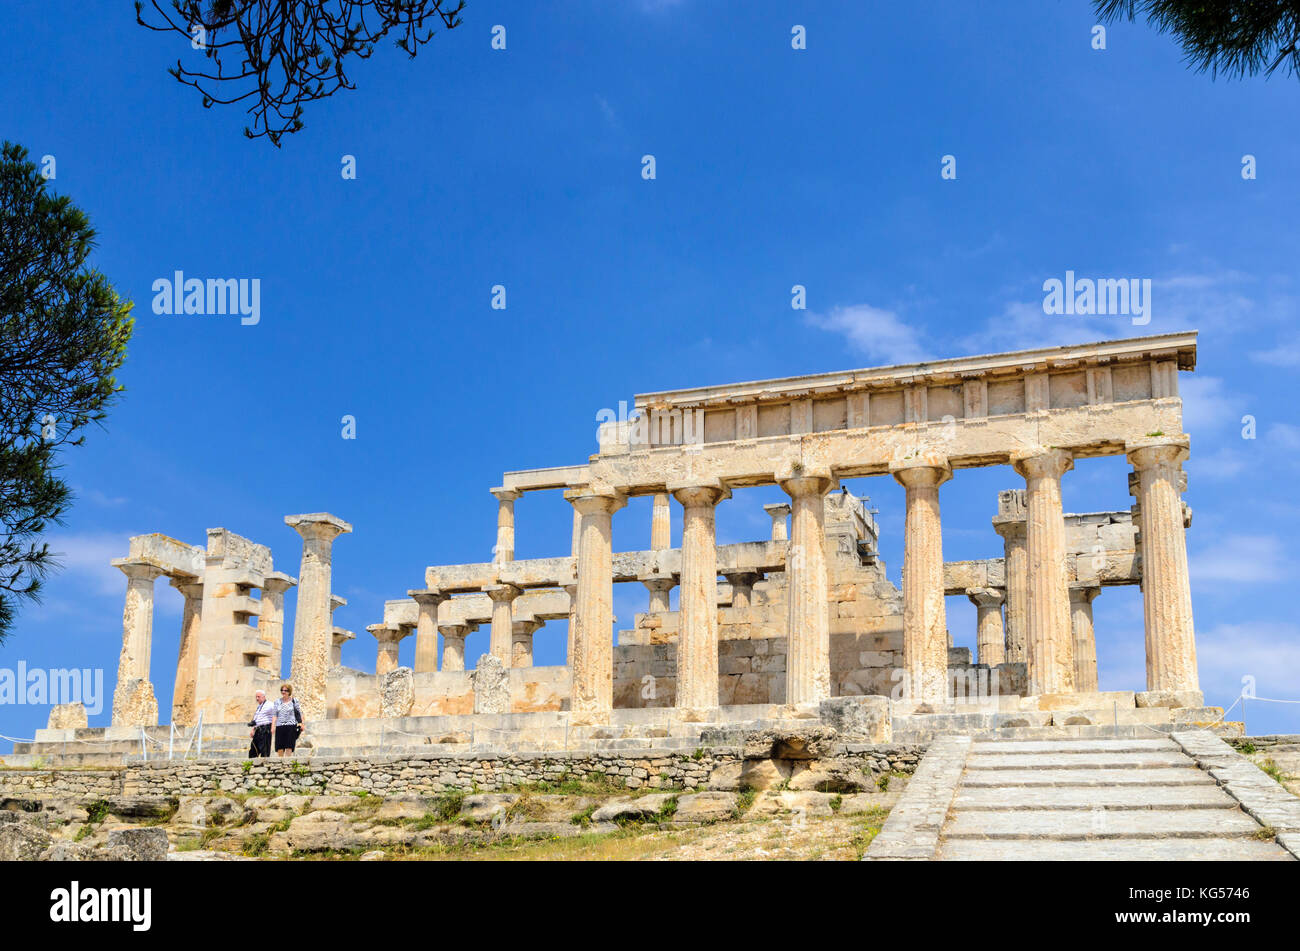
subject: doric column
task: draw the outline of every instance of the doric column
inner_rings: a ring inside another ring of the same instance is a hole
[[[442,668],[444,672],[465,670],[465,638],[478,626],[466,624],[453,624],[451,625],[439,625],[438,629],[443,637],[443,651]]]
[[[650,549],[658,551],[671,549],[671,509],[669,492],[655,492],[653,498]]]
[[[1096,586],[1071,587],[1069,591],[1073,645],[1073,655],[1076,691],[1083,693],[1098,692],[1097,660],[1093,618],[1092,600],[1100,593],[1100,587]]]
[[[732,572],[724,575],[732,590],[732,605],[733,611],[742,612],[736,616],[740,617],[752,607],[752,592],[754,584],[763,579],[763,575],[759,572],[746,571],[742,572]]]
[[[493,560],[497,563],[514,561],[515,539],[514,502],[522,496],[522,492],[501,487],[491,489],[498,502],[497,538]]]
[[[1004,569],[1006,589],[1005,648],[1005,661],[1009,663],[1025,663],[1027,659],[1026,638],[1028,587],[1026,536],[1026,523],[1022,516],[998,516],[993,519],[994,530],[1004,539]]]
[[[787,658],[786,703],[791,705],[817,703],[831,696],[829,652],[829,613],[824,521],[825,494],[837,485],[830,473],[790,469],[776,473],[778,485],[791,496],[791,536],[785,568],[787,592]],[[773,515],[774,536],[777,528],[777,516]]]
[[[566,490],[565,496],[581,517],[577,562],[577,582],[571,649],[569,661],[572,673],[571,706],[572,721],[576,724],[608,723],[613,698],[612,641],[613,610],[612,513],[626,504],[626,497],[613,492],[598,492],[588,488]]]
[[[417,673],[438,671],[438,611],[441,604],[448,599],[447,595],[436,589],[415,589],[407,592],[417,603],[418,612],[417,616],[415,657],[413,671]]]
[[[682,548],[679,601],[679,631],[677,652],[676,706],[683,711],[694,711],[697,716],[718,707],[718,658],[716,528],[716,504],[731,494],[723,485],[670,485],[673,495],[683,507]]]
[[[1203,703],[1198,674],[1184,524],[1184,512],[1179,489],[1182,463],[1189,455],[1189,442],[1186,436],[1148,438],[1128,444],[1126,453],[1137,474],[1139,534],[1146,643],[1148,691],[1176,693],[1179,697],[1149,698],[1161,705],[1198,706]]]
[[[946,459],[938,455],[913,457],[891,465],[891,473],[905,488],[904,562],[902,571],[904,610],[903,655],[905,698],[929,703],[942,702],[947,698],[947,658],[948,642],[943,582],[943,564],[939,488],[953,474]]]
[[[491,630],[489,651],[501,661],[504,667],[510,668],[513,637],[513,629],[512,606],[514,601],[522,592],[520,588],[510,584],[496,584],[485,587],[484,591],[492,601]]]
[[[541,627],[543,622],[531,619],[513,621],[512,653],[510,667],[533,667],[533,644],[535,632]]]
[[[376,675],[381,676],[399,667],[399,643],[404,633],[401,627],[382,624],[369,625],[367,629],[377,640]]]
[[[772,519],[771,536],[771,541],[786,541],[789,537],[787,529],[787,520],[792,511],[790,503],[775,503],[762,506]]]
[[[1002,614],[1002,605],[1005,598],[1004,592],[998,588],[967,588],[966,595],[977,608],[977,662],[994,668],[1005,661],[1005,639]]]
[[[265,576],[260,606],[261,610],[258,621],[258,636],[271,645],[272,652],[266,659],[266,668],[277,678],[281,676],[282,670],[284,595],[289,588],[297,584],[297,580],[282,572],[274,572]]]
[[[1070,452],[1058,449],[1037,449],[1017,455],[1013,460],[1014,467],[1026,480],[1026,543],[1028,584],[1026,640],[1030,695],[1070,693],[1074,691],[1073,637],[1071,629],[1065,544],[1064,518],[1061,495],[1061,476],[1074,466]]]
[[[332,545],[337,535],[352,531],[351,524],[327,513],[286,516],[285,521],[303,537],[303,552],[294,625],[291,679],[305,719],[310,722],[324,719],[326,710],[326,680],[330,666],[333,628],[331,607]]]
[[[127,588],[123,617],[123,638],[119,661],[117,685],[114,697],[112,722],[114,726],[153,725],[157,723],[157,705],[149,677],[155,580],[164,573],[162,569],[145,562],[120,559],[111,562],[127,576]]]
[[[675,577],[670,574],[664,574],[642,579],[642,583],[646,586],[649,592],[649,598],[648,613],[662,613],[671,611],[671,591],[677,584]]]
[[[172,707],[171,722],[179,726],[188,726],[194,723],[196,718],[196,687],[197,683],[203,583],[192,578],[172,578],[170,582],[184,597],[181,632]]]

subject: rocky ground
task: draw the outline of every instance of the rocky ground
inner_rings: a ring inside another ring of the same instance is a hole
[[[835,793],[774,787],[762,791],[686,790],[638,794],[587,782],[509,792],[380,797],[372,795],[219,795],[180,797],[121,797],[89,801],[69,799],[0,799],[0,860],[111,860],[323,859],[328,860],[636,859],[651,860],[858,859],[876,834],[908,778],[896,774],[856,792]]]

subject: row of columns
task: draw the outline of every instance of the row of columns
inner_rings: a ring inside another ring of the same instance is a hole
[[[676,698],[684,717],[700,719],[718,707],[718,667],[716,505],[731,495],[723,484],[674,484],[655,496],[652,511],[652,545],[669,545],[669,494],[683,507]],[[830,474],[790,473],[777,481],[791,496],[792,504],[773,507],[774,540],[785,540],[785,517],[793,515],[786,575],[788,598],[787,703],[815,702],[830,695],[829,646],[829,614],[824,535],[824,495],[836,484]],[[570,663],[573,681],[571,708],[578,722],[604,722],[612,708],[612,513],[627,503],[623,494],[584,487],[565,492],[579,519],[575,549],[577,578],[571,618]],[[745,572],[727,576],[733,587],[733,607],[748,609],[757,573]],[[673,578],[647,579],[651,611],[667,611]]]
[[[1024,519],[1009,514],[994,519],[994,526],[1005,542],[1006,625],[1003,646],[999,648],[1000,591],[974,588],[966,593],[977,606],[977,647],[981,664],[1027,663],[1030,694],[1098,691],[1097,664],[1092,602],[1101,590],[1097,585],[1069,587],[1060,478],[1074,466],[1072,456],[1063,450],[1049,449],[1018,456],[1012,463],[1026,481]],[[1128,445],[1127,459],[1133,466],[1142,554],[1142,583],[1148,690],[1181,694],[1180,703],[1195,704],[1199,691],[1181,489],[1181,463],[1189,455],[1186,437],[1169,440],[1154,437]],[[904,648],[931,636],[905,621]],[[904,575],[905,599],[909,571],[905,561]],[[909,492],[909,529],[911,524],[911,496]],[[919,642],[911,654],[920,656]]]

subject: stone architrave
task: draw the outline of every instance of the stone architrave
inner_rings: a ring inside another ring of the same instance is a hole
[[[580,536],[577,557],[577,583],[570,656],[572,721],[579,725],[607,723],[612,709],[613,689],[612,650],[613,602],[612,513],[626,504],[626,497],[611,491],[597,492],[588,488],[569,489],[564,494],[581,516]]]
[[[1075,679],[1075,687],[1078,692],[1085,693],[1099,691],[1097,661],[1092,603],[1093,599],[1098,596],[1101,590],[1099,586],[1071,587],[1069,591],[1071,614]]]
[[[294,624],[291,678],[305,718],[309,723],[324,719],[326,712],[326,682],[331,663],[333,632],[331,601],[332,563],[332,543],[338,535],[352,532],[350,524],[328,513],[312,513],[285,517],[286,524],[295,529],[303,539],[303,551]]]
[[[1002,614],[1002,605],[1005,599],[1004,592],[998,588],[967,588],[966,595],[977,608],[977,660],[979,664],[995,668],[1005,662],[1005,639]]]
[[[184,599],[180,640],[173,696],[171,722],[178,726],[189,726],[196,721],[197,684],[199,653],[199,638],[202,621],[203,583],[189,579],[173,578],[169,581],[182,595]]]
[[[477,665],[471,676],[474,698],[474,714],[508,714],[511,709],[511,702],[508,670],[494,654],[489,653],[481,655]]]
[[[904,617],[903,652],[906,698],[926,703],[943,702],[947,696],[947,634],[943,582],[942,534],[940,512],[939,487],[953,476],[947,459],[937,455],[917,455],[892,464],[890,473],[906,488],[903,582]]]
[[[1185,534],[1184,510],[1180,494],[1181,464],[1189,455],[1189,440],[1185,435],[1149,437],[1127,443],[1127,456],[1136,471],[1147,667],[1148,697],[1139,697],[1139,705],[1196,706],[1204,702],[1199,686]]]
[[[414,673],[438,671],[438,613],[440,605],[448,599],[447,595],[435,589],[408,590],[408,595],[416,601],[418,609],[416,632],[416,644],[414,666]]]
[[[515,528],[514,503],[524,494],[519,491],[501,487],[490,490],[498,501],[497,539],[493,559],[497,564],[513,561],[515,549]]]
[[[1029,688],[1031,695],[1074,693],[1073,637],[1071,627],[1065,545],[1064,517],[1061,496],[1061,476],[1074,466],[1069,451],[1037,448],[1020,453],[1013,458],[1013,466],[1026,480],[1026,540],[1028,587],[1026,635]]]
[[[826,494],[838,484],[830,472],[816,472],[791,468],[776,474],[776,481],[791,498],[791,534],[785,568],[787,592],[787,657],[786,704],[817,704],[831,696],[830,674],[829,593],[826,559],[824,518]]]
[[[163,569],[149,563],[118,558],[111,563],[127,576],[127,589],[123,617],[123,639],[119,662],[117,685],[114,696],[112,722],[114,726],[150,726],[158,723],[157,704],[149,677],[155,580],[164,573]]]
[[[670,485],[670,491],[683,507],[681,568],[679,600],[679,629],[677,658],[676,706],[686,716],[701,717],[718,708],[718,639],[716,535],[716,504],[731,495],[725,486],[715,485]]]

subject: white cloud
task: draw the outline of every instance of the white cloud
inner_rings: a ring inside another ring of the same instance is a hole
[[[808,312],[805,322],[811,326],[842,335],[852,348],[884,364],[903,364],[924,361],[933,358],[921,342],[922,328],[904,322],[893,312],[863,304],[835,308],[827,316]]]
[[[1265,432],[1264,438],[1269,444],[1290,452],[1300,451],[1300,426],[1286,423],[1277,423],[1269,426]]]
[[[61,568],[57,569],[87,583],[92,594],[124,596],[126,589],[126,580],[121,571],[111,565],[111,560],[127,556],[124,537],[114,534],[67,534],[48,536],[46,540]]]
[[[1225,481],[1233,478],[1246,468],[1247,461],[1240,453],[1228,448],[1221,448],[1213,453],[1196,455],[1194,452],[1184,466],[1193,477],[1202,477],[1214,481]]]
[[[1183,403],[1184,431],[1191,433],[1202,433],[1230,425],[1239,426],[1246,404],[1245,397],[1228,389],[1221,378],[1205,376],[1185,375],[1179,379],[1179,390]]]
[[[1286,548],[1280,538],[1272,535],[1227,535],[1219,538],[1211,547],[1190,557],[1190,570],[1194,589],[1209,582],[1226,582],[1232,584],[1246,584],[1279,581],[1291,575],[1293,567],[1289,562]]]
[[[1198,669],[1204,691],[1216,693],[1220,699],[1235,697],[1242,691],[1242,677],[1254,677],[1257,695],[1277,699],[1296,699],[1294,686],[1300,679],[1300,626],[1289,622],[1248,621],[1240,623],[1223,624],[1197,631]]]
[[[1300,336],[1285,342],[1280,342],[1269,350],[1253,351],[1249,353],[1250,358],[1258,362],[1274,366],[1289,367],[1300,366]]]

